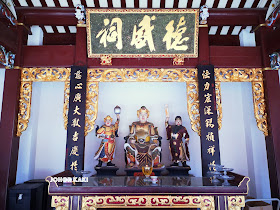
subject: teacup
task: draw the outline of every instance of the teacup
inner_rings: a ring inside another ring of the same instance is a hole
[[[158,180],[158,176],[150,176],[151,179],[153,184],[156,184]]]

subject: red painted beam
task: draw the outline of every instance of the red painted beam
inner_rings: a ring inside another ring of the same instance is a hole
[[[11,51],[14,53],[16,53],[17,46],[16,44],[17,38],[17,34],[15,30],[15,27],[9,27],[5,24],[2,22],[0,22],[0,44],[5,47],[6,50]]]
[[[75,17],[74,12],[75,14],[75,9],[73,8],[33,8],[17,7],[16,9],[18,16],[22,16],[24,19],[24,23],[27,25],[75,25],[77,24],[77,20]]]
[[[47,46],[24,46],[23,49],[23,66],[26,67],[47,67],[45,66],[52,67],[50,66],[57,67],[68,67],[72,66],[74,62],[75,50],[75,46],[71,45],[56,45],[54,46],[51,45]]]
[[[72,8],[33,8],[17,7],[16,9],[19,16],[23,16],[25,20],[24,23],[27,25],[76,25],[77,21],[74,14],[76,9]],[[241,25],[239,26],[247,25],[245,26],[252,25],[259,25],[259,16],[266,14],[267,9],[260,8],[248,9],[236,9],[226,8],[222,9],[218,8],[216,9],[209,9],[210,16],[208,19],[208,25],[222,26],[227,25]],[[139,7],[139,0],[135,0],[136,7]],[[161,6],[162,6],[165,1],[161,1]]]
[[[1,146],[0,161],[1,166],[0,169],[1,180],[0,185],[0,209],[6,209],[7,189],[15,184],[16,179],[17,163],[19,143],[19,137],[16,137],[17,121],[19,101],[21,71],[17,69],[8,69],[5,73],[4,89],[3,96],[2,108],[0,130],[0,142]]]
[[[55,46],[24,46],[23,51],[23,55],[24,61],[23,66],[26,67],[47,67],[68,67],[73,65],[75,56],[75,46],[67,46],[57,45]],[[260,47],[251,47],[229,46],[210,46],[210,63],[217,67],[262,67],[261,56],[261,52]],[[120,68],[127,67],[125,68],[134,67],[143,67],[148,68],[153,67],[158,68],[175,67],[172,62],[172,58],[143,58],[139,59],[131,58],[113,58],[113,64],[112,68],[116,67]],[[105,67],[100,65],[100,58],[88,58],[87,61],[89,67],[94,67],[103,68]],[[186,58],[184,67],[196,67],[198,64],[198,58]]]
[[[239,36],[235,35],[231,35],[230,34],[226,35],[209,35],[209,42],[210,46],[240,46]]]
[[[247,25],[245,26],[259,25],[259,16],[260,16],[266,13],[267,9],[261,9],[257,8],[253,9],[236,9],[226,8],[222,9],[216,8],[218,9],[209,9],[210,17],[209,15],[208,21],[208,25],[211,26],[221,26],[230,25],[228,26],[236,25],[240,26]]]
[[[62,34],[60,33],[56,34],[50,33],[44,33],[43,41],[43,45],[75,45],[76,41],[76,34],[74,33],[66,33]]]
[[[270,181],[271,193],[271,197],[279,197],[280,195],[279,188],[280,190],[280,153],[278,152],[280,148],[280,128],[279,130],[280,122],[280,114],[279,110],[280,104],[280,93],[279,78],[278,71],[271,70],[267,71],[264,71],[264,81],[265,93],[266,109],[268,116],[268,122],[269,134],[266,138],[266,144],[268,164]]]
[[[210,46],[210,63],[216,67],[262,67],[261,54],[261,48],[259,47],[250,47],[230,46]]]

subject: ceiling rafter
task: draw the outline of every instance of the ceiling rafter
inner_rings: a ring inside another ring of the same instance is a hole
[[[179,0],[174,0],[173,8],[177,9],[179,4]]]
[[[226,8],[230,8],[232,4],[233,0],[228,0],[226,6]]]
[[[201,0],[200,6],[202,6],[206,4],[206,0]]]
[[[158,6],[162,9],[165,8],[165,0],[160,0],[160,6]]]
[[[188,8],[192,8],[192,4],[193,0],[188,0],[187,7]]]
[[[126,8],[126,1],[125,0],[121,0],[121,8]]]
[[[259,4],[260,0],[254,0],[254,3],[252,4],[252,8],[257,8],[258,4]]]
[[[68,26],[64,26],[64,28],[66,32],[66,33],[70,34],[70,30],[69,30]]]
[[[39,25],[39,26],[42,30],[45,35],[47,32],[44,26],[45,25]]]
[[[58,34],[59,33],[56,27],[57,26],[51,26],[55,34]]]
[[[265,7],[269,7],[272,1],[273,0],[267,0],[266,5],[265,3]]]
[[[53,0],[54,3],[56,7],[61,7],[61,6],[58,0]]]
[[[134,0],[134,8],[139,8],[139,0]]]
[[[87,7],[87,5],[86,0],[81,0],[81,4]]]
[[[32,1],[30,0],[26,0],[27,3],[29,7],[34,7],[34,5]]]
[[[152,8],[152,0],[148,0],[147,7],[148,8]]]
[[[73,1],[71,0],[67,0],[67,2],[70,8],[74,8]]]
[[[218,8],[219,0],[214,0],[214,3],[212,8]]]
[[[108,6],[108,8],[113,8],[113,4],[112,0],[107,0]]]
[[[100,8],[99,0],[94,0],[95,9],[96,8]]]
[[[244,6],[246,2],[246,0],[241,0],[239,5],[238,8],[244,8]]]
[[[40,2],[43,8],[44,7],[48,7],[45,1],[46,0],[40,0]]]
[[[18,0],[15,0],[13,1],[16,7],[20,7],[20,4]]]
[[[231,35],[234,29],[234,26],[230,26],[230,27],[227,34],[230,35]]]

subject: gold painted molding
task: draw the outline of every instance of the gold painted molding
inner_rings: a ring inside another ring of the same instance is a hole
[[[240,207],[245,207],[245,197],[243,196],[227,196],[228,204],[228,209],[231,210],[239,210],[242,208]]]
[[[199,101],[198,96],[199,98],[198,91],[198,82],[196,81],[188,81],[190,82],[186,82],[187,92],[187,108],[191,123],[191,126],[192,130],[196,132],[200,137],[201,135],[200,116],[199,109]]]
[[[100,82],[185,82],[190,80],[197,81],[197,68],[177,68],[171,69],[145,68],[141,69],[135,68],[120,69],[114,68],[103,69],[97,68],[88,68],[88,76],[87,81]]]
[[[98,208],[144,208],[142,207],[149,208],[201,208],[202,210],[206,210],[215,209],[214,196],[164,196],[166,195],[158,196],[151,195],[141,196],[122,196],[82,196],[82,210],[95,210]]]
[[[30,116],[31,108],[32,87],[32,82],[25,82],[21,81],[20,93],[19,104],[18,122],[17,127],[17,136],[19,136],[23,133],[22,132],[26,130],[28,125]]]
[[[71,68],[22,68],[21,76],[21,80],[23,81],[42,82],[63,82],[68,81],[70,80],[70,76]]]
[[[51,207],[53,207],[57,210],[69,210],[69,196],[52,196]]]
[[[266,137],[268,135],[267,116],[264,96],[263,79],[263,72],[262,74],[263,69],[261,68],[215,68],[215,76],[216,82],[252,82],[252,89],[253,99],[254,109],[254,113],[257,123],[258,128],[263,132]]]
[[[220,82],[215,82],[215,87],[216,99],[217,113],[218,129],[220,130],[222,126],[222,109],[221,94]]]
[[[64,126],[65,130],[67,130],[68,122],[68,118],[69,104],[70,88],[70,82],[65,82],[64,89],[64,97],[63,112]]]
[[[254,113],[256,120],[258,128],[263,132],[265,136],[268,136],[268,130],[267,117],[265,101],[264,96],[264,91],[263,82],[252,82],[252,89],[253,99],[254,109]]]

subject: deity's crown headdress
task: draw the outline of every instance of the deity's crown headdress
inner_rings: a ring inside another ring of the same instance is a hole
[[[148,109],[144,106],[143,106],[138,110],[137,111],[137,117],[139,118],[140,113],[141,111],[145,111],[147,114],[147,119],[149,117],[149,113],[150,113]]]
[[[112,123],[113,119],[114,118],[112,118],[108,115],[104,118],[104,122],[107,122],[105,121],[110,120]]]

